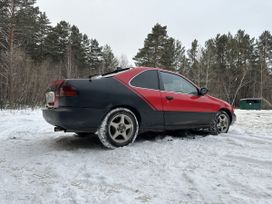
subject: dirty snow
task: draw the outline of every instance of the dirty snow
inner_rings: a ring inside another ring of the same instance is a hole
[[[183,139],[177,136],[157,136],[138,138],[132,146],[111,150],[104,149],[96,137],[84,138],[79,138],[72,134],[54,133],[51,126],[44,121],[40,110],[33,111],[25,110],[21,111],[0,111],[0,203],[106,203],[243,203],[272,203],[272,111],[245,111],[237,110],[238,121],[230,130],[228,134],[217,136],[197,136]]]

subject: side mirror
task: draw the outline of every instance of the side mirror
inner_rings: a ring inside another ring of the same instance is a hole
[[[199,91],[200,95],[203,96],[207,94],[208,93],[208,89],[206,88],[201,88]]]

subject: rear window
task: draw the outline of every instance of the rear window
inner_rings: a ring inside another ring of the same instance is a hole
[[[159,85],[158,74],[156,70],[148,70],[138,75],[131,81],[131,85],[137,87],[143,88],[152,89],[158,90],[159,89]]]

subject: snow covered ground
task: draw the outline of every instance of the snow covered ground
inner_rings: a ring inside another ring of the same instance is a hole
[[[176,136],[169,136],[165,137],[159,136],[138,138],[132,146],[106,151],[95,137],[87,138],[78,138],[72,134],[54,133],[52,127],[43,120],[40,110],[34,111],[25,110],[23,111],[0,111],[0,203],[83,203],[170,203],[272,203],[272,111],[243,111],[237,110],[238,121],[230,130],[228,134],[213,136],[190,138],[183,138]]]

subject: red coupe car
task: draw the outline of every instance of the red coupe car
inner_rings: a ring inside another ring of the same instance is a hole
[[[157,68],[136,67],[134,68],[118,69],[110,73],[85,79],[71,79],[54,81],[46,94],[47,102],[47,106],[43,111],[43,115],[46,121],[55,126],[56,131],[74,132],[81,134],[95,133],[106,147],[111,148],[119,147],[127,145],[133,142],[139,133],[150,131],[160,131],[190,129],[208,129],[212,134],[227,133],[231,124],[236,120],[233,107],[228,103],[224,101],[208,95],[206,88],[200,88],[180,74]]]

